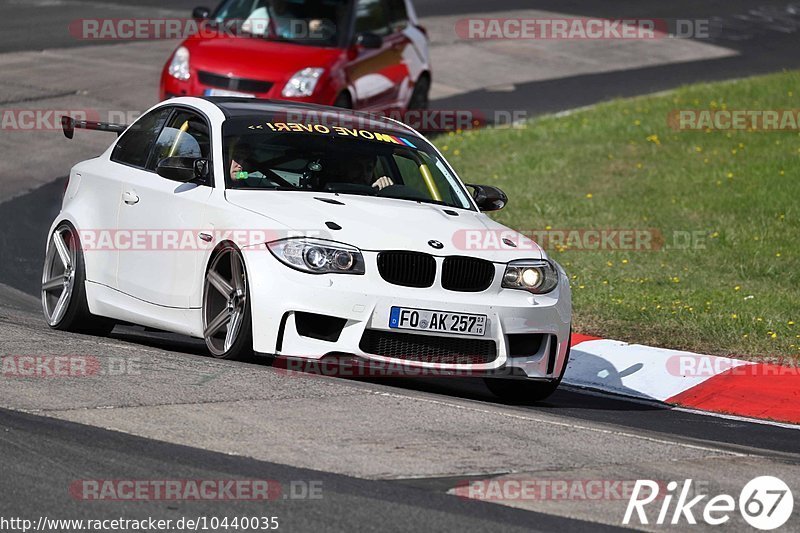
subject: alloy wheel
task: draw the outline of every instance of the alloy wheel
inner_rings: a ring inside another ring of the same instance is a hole
[[[68,309],[72,297],[75,284],[77,259],[77,244],[72,229],[65,224],[57,228],[51,236],[45,259],[45,264],[42,279],[41,295],[44,313],[50,326],[55,326],[60,323]]]
[[[204,337],[209,351],[215,356],[223,356],[231,349],[243,328],[248,303],[247,298],[247,281],[241,256],[235,249],[231,248],[220,251],[212,262],[206,275],[204,291],[203,314]]]

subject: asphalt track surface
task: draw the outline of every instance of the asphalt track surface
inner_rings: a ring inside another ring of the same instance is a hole
[[[141,520],[150,517],[175,520],[205,516],[275,516],[287,531],[358,531],[375,524],[378,516],[388,531],[483,530],[521,531],[526,530],[612,531],[616,528],[489,504],[468,501],[433,490],[426,490],[395,481],[369,481],[158,442],[87,426],[0,409],[0,452],[3,458],[0,485],[3,495],[3,516],[29,517],[35,521],[46,511],[48,517],[68,517],[74,519],[112,519],[122,517]],[[283,490],[267,503],[234,501],[212,502],[122,502],[109,506],[77,499],[63,489],[89,472],[88,479],[172,479],[203,480],[214,479],[267,480],[276,482]],[[293,481],[309,479],[324,486],[324,497],[318,500],[299,499],[305,488],[291,489]]]
[[[286,531],[422,530],[488,530],[597,531],[614,528],[621,516],[589,521],[559,509],[533,510],[462,499],[445,493],[460,481],[503,474],[456,469],[451,476],[409,475],[407,469],[395,476],[360,475],[345,468],[301,467],[296,464],[328,464],[321,455],[301,461],[289,452],[275,451],[276,461],[263,460],[270,453],[235,451],[238,435],[230,435],[231,456],[224,440],[213,446],[182,432],[181,421],[136,430],[125,424],[125,407],[146,407],[146,401],[117,400],[108,388],[110,410],[82,402],[92,387],[76,385],[74,410],[38,405],[50,389],[55,399],[70,403],[69,389],[0,378],[0,407],[0,431],[0,515],[5,517],[116,518],[266,515],[279,516]],[[451,407],[483,413],[514,425],[516,419],[534,420],[521,437],[535,444],[555,427],[565,426],[576,432],[561,439],[548,452],[556,456],[585,445],[585,456],[577,463],[600,464],[608,460],[604,449],[621,442],[618,454],[642,461],[636,454],[664,453],[662,472],[682,478],[695,468],[713,483],[753,472],[785,476],[799,488],[800,446],[796,429],[736,419],[714,417],[575,390],[562,389],[541,405],[526,407],[499,404],[481,384],[468,380],[348,380],[321,378],[320,388],[347,389],[352,396],[353,426],[343,425],[337,431],[347,434],[361,424],[357,409],[377,394],[397,399],[399,410],[423,401],[439,417],[454,416]],[[739,57],[537,82],[516,87],[514,93],[495,94],[479,91],[456,96],[438,104],[448,108],[487,106],[500,97],[505,107],[526,106],[536,112],[561,110],[617,96],[644,93],[694,81],[728,78],[798,66],[797,34],[768,31],[762,19],[742,23],[739,32],[719,39],[740,52]],[[100,341],[80,336],[61,335],[48,331],[28,294],[35,296],[47,227],[58,209],[63,182],[57,181],[0,205],[0,282],[21,292],[0,290],[0,330],[4,336],[2,354],[31,352],[31,347],[59,345],[60,353],[82,353]],[[66,488],[77,479],[256,479],[276,480],[286,487],[296,480],[322,481],[325,496],[318,500],[278,499],[268,504],[245,502],[86,502],[73,499]],[[130,16],[145,7],[165,8],[163,1],[139,0],[136,5],[104,0],[85,2],[42,2],[0,1],[3,28],[0,52],[83,45],[62,32],[77,10],[89,10],[97,17]],[[417,1],[421,16],[499,11],[534,7],[578,16],[700,18],[752,11],[751,2],[538,2],[507,0],[487,4],[473,0]],[[102,353],[109,356],[139,351],[200,370],[213,366],[197,342],[175,336],[155,334],[136,328],[117,328]],[[280,387],[283,378],[267,365],[232,364],[229,368]],[[403,427],[375,437],[375,456],[385,452],[382,440],[402,438]],[[441,428],[456,453],[470,444]],[[393,450],[399,462],[427,450]],[[191,9],[196,3],[182,0],[169,3],[169,10]],[[597,442],[580,443],[587,427]],[[581,465],[571,464],[562,475],[568,479]],[[758,6],[786,6],[786,2],[758,2]],[[691,455],[687,450],[705,450],[709,458]],[[532,461],[527,470],[516,466],[512,471],[538,471]],[[704,469],[696,461],[703,459],[715,466]]]

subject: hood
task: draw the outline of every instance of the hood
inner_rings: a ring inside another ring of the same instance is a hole
[[[343,54],[343,49],[319,47],[295,44],[258,38],[240,38],[228,36],[217,36],[210,38],[198,38],[188,39],[184,44],[189,50],[192,69],[208,71],[219,75],[276,82],[287,78],[306,67],[316,67],[329,68],[332,63]]]
[[[542,249],[533,241],[480,213],[403,200],[309,192],[227,190],[226,197],[231,204],[271,219],[301,234],[309,234],[351,245],[365,251],[402,250],[416,251],[437,255],[467,255],[497,262],[506,262],[517,259],[538,259],[543,257]],[[439,241],[444,246],[440,249],[433,248],[428,241]],[[342,228],[337,230],[326,226],[330,222]],[[511,246],[503,240],[508,240],[518,246]]]

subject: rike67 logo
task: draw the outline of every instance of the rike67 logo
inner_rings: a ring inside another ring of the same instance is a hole
[[[650,509],[651,513],[658,508],[658,516],[653,522],[658,525],[677,525],[683,522],[693,525],[697,524],[699,518],[709,525],[722,525],[729,521],[737,509],[747,523],[754,528],[761,530],[773,530],[785,524],[792,515],[794,500],[791,490],[781,479],[770,476],[760,476],[748,482],[739,494],[738,501],[731,495],[722,494],[711,497],[705,494],[693,495],[692,479],[685,480],[680,488],[677,481],[667,482],[665,494],[660,494],[660,489],[665,485],[651,480],[637,480],[627,507],[622,523],[628,526],[635,517],[641,525],[649,524],[653,518],[652,514],[648,517],[645,507],[658,500],[661,508],[656,504]]]

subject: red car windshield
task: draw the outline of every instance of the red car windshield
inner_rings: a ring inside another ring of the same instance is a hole
[[[351,4],[351,0],[226,0],[220,5],[211,18],[218,23],[235,24],[243,33],[268,39],[291,41],[300,44],[320,46],[338,46],[340,37],[347,22]]]

